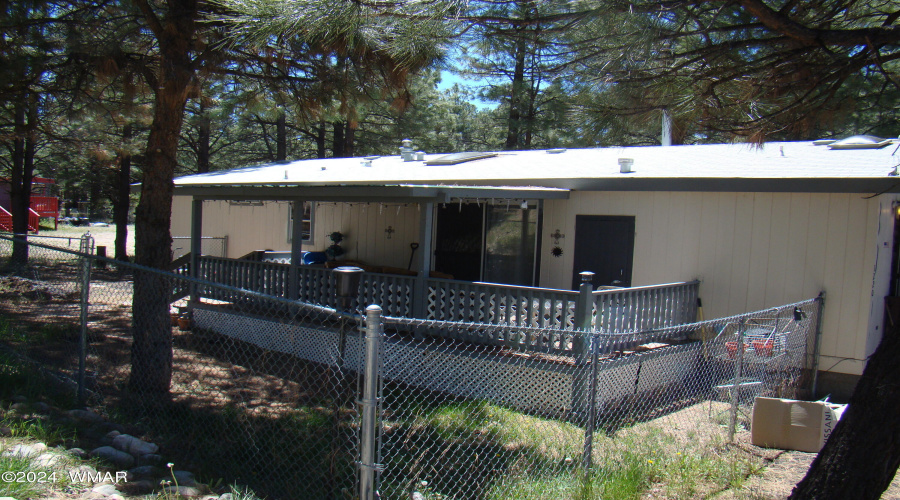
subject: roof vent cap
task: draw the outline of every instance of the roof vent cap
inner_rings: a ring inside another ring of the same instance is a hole
[[[412,146],[412,141],[409,139],[404,139],[401,141],[402,145],[399,149],[401,158],[404,162],[413,161],[414,150]]]

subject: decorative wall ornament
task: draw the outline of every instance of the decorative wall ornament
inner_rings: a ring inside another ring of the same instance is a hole
[[[386,239],[392,239],[392,235],[395,231],[395,229],[391,226],[389,225],[385,230],[385,232],[387,235]]]
[[[563,254],[563,250],[562,248],[558,246],[554,246],[552,250],[551,251],[551,255],[557,258],[562,256]]]
[[[565,237],[565,235],[557,228],[553,234],[552,232],[549,236],[554,239],[554,245],[559,245],[559,241],[560,239]]]

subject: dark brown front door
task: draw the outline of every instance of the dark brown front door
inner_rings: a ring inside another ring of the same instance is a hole
[[[635,221],[634,216],[610,216],[576,215],[575,242],[572,288],[576,290],[581,282],[579,272],[590,271],[594,273],[593,286],[631,286],[634,243]]]

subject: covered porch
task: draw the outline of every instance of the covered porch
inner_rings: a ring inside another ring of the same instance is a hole
[[[292,300],[337,307],[333,268],[339,265],[360,265],[364,269],[356,303],[380,305],[387,316],[556,330],[595,329],[608,332],[656,329],[695,321],[697,311],[698,281],[628,288],[594,287],[588,282],[577,291],[537,287],[544,199],[567,199],[569,190],[548,188],[402,185],[384,186],[259,186],[198,185],[176,187],[176,196],[190,197],[190,253],[175,263],[179,274]],[[205,205],[224,202],[246,204],[270,201],[289,205],[289,250],[261,249],[230,258],[201,255],[201,238],[206,236],[203,225]],[[451,335],[459,340],[561,354],[571,352],[572,344],[561,335],[525,334],[506,339],[500,328],[494,333],[475,328],[468,332],[456,329]],[[336,231],[351,239],[353,249],[342,255],[327,251],[330,241],[321,241],[323,236]],[[198,290],[191,291],[191,302],[197,304],[204,298],[226,303],[239,300],[221,289]],[[324,204],[342,208],[341,216],[311,221],[307,201],[322,215]],[[326,255],[328,262],[318,263],[308,257],[310,248]],[[378,216],[389,210],[393,220]],[[478,239],[476,252],[468,238]],[[375,256],[376,260],[360,259],[361,255]],[[378,253],[370,248],[380,245],[384,249]],[[328,224],[314,230],[311,224]],[[457,249],[447,245],[459,241]]]

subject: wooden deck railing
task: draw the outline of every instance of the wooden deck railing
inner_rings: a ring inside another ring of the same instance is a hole
[[[695,322],[697,315],[697,301],[699,293],[699,281],[684,282],[638,287],[593,291],[594,305],[593,323],[594,328],[609,333],[639,331],[643,331]]]
[[[415,301],[425,299],[425,320],[431,320],[518,327],[545,330],[540,332],[504,334],[508,328],[468,328],[438,329],[429,333],[475,343],[514,347],[543,352],[562,353],[571,352],[571,333],[577,323],[575,306],[580,292],[574,291],[431,278],[427,280],[426,297],[415,297],[416,277],[364,272],[362,277],[358,299],[358,304],[379,304],[387,316],[413,318]],[[596,291],[592,293],[593,304],[590,323],[594,329],[609,333],[656,329],[695,321],[697,313],[698,281],[661,285]],[[231,259],[201,256],[198,278],[293,300],[298,300],[332,307],[336,306],[334,277],[331,270],[306,266],[293,267],[283,263]],[[208,298],[230,302],[238,299],[231,292],[203,288],[199,293]],[[291,298],[291,273],[295,273],[297,294]]]
[[[42,217],[58,217],[59,211],[59,199],[56,197],[42,196],[32,195],[30,198],[30,208],[37,212]]]
[[[427,319],[469,322],[539,328],[571,329],[574,325],[574,307],[579,292],[562,290],[488,283],[469,282],[441,279],[429,279],[428,286]]]
[[[13,218],[11,213],[0,206],[0,230],[11,232],[13,231]],[[38,234],[39,230],[40,217],[38,213],[33,210],[34,209],[29,208],[28,215],[28,231]]]

